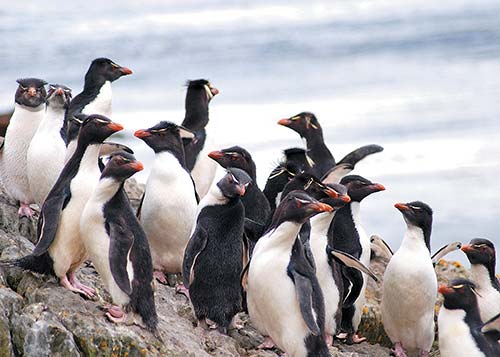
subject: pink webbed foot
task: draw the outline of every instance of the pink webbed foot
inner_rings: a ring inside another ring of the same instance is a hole
[[[331,346],[333,343],[333,335],[328,335],[328,333],[325,337],[325,341],[327,346]]]
[[[406,353],[405,352],[401,343],[399,342],[398,342],[394,344],[394,349],[396,357],[407,357]]]
[[[84,293],[87,297],[91,298],[95,297],[95,290],[81,283],[77,278],[75,272],[73,272],[69,274],[69,281],[75,288],[80,290],[84,292]]]
[[[154,278],[156,278],[158,282],[159,282],[164,285],[167,285],[168,283],[168,281],[165,275],[162,271],[156,270],[155,270],[153,274]]]
[[[119,307],[115,305],[113,305],[107,308],[107,310],[106,315],[109,320],[115,323],[121,323],[125,321],[126,319],[126,313]]]
[[[79,294],[85,297],[90,298],[90,296],[84,291],[72,285],[70,281],[68,280],[67,276],[64,276],[64,277],[60,279],[60,284],[67,289],[71,291]]]
[[[27,217],[29,218],[33,216],[34,215],[34,211],[30,208],[29,204],[25,203],[20,203],[20,206],[18,212],[19,217]]]
[[[275,344],[272,338],[268,336],[266,336],[264,340],[261,344],[257,346],[257,349],[271,349],[275,347]]]
[[[176,286],[175,291],[177,294],[181,294],[185,296],[188,300],[190,300],[189,289],[184,286],[184,284],[180,284]]]

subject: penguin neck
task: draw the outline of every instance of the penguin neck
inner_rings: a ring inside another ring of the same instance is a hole
[[[294,244],[296,240],[300,230],[302,226],[300,223],[291,221],[285,221],[269,232],[268,237],[272,243],[273,246],[278,246],[282,248],[286,251],[291,251]]]
[[[111,177],[101,177],[101,178],[94,192],[94,200],[100,203],[104,204],[112,199],[123,186],[124,182],[120,182],[115,179]]]
[[[161,160],[167,157],[172,157],[176,159],[180,165],[184,170],[188,171],[186,163],[184,151],[182,145],[181,145],[179,149],[173,148],[168,148],[170,149],[160,151],[155,153],[155,157]]]
[[[316,215],[310,218],[311,230],[311,236],[327,236],[329,228],[333,219],[335,215],[335,211],[331,212],[323,212]]]
[[[220,205],[224,205],[229,203],[230,199],[224,196],[222,192],[215,182],[211,187],[207,194],[203,197],[199,204],[198,210],[200,212],[203,207]]]
[[[74,154],[76,151],[77,146],[77,142],[76,138],[73,140],[69,141],[67,145],[66,152],[65,162],[68,162]]]
[[[155,164],[154,162],[155,169],[159,170],[166,175],[177,175],[179,171],[175,168],[181,169],[188,172],[186,166],[185,159],[183,153],[176,153],[172,151],[168,150],[163,150],[155,153]]]
[[[40,114],[43,114],[43,112],[45,109],[45,103],[43,103],[38,106],[34,107],[30,107],[16,102],[15,105],[15,112],[25,112],[27,113],[32,112],[30,113],[36,112],[40,112]]]
[[[39,126],[38,130],[51,131],[58,132],[62,127],[64,122],[65,110],[63,107],[57,107],[48,105],[46,109],[45,117],[41,122]]]
[[[411,251],[421,251],[425,250],[430,256],[430,252],[426,244],[424,237],[424,232],[421,228],[416,226],[412,224],[408,224],[401,246],[401,248],[407,249]]]
[[[352,219],[356,228],[361,227],[361,221],[360,206],[360,202],[356,201],[352,201],[348,206],[350,209]]]
[[[193,90],[188,89],[188,92],[186,97],[185,106],[186,113],[182,125],[190,130],[197,131],[205,128],[209,121],[209,108],[208,110],[209,101],[207,97],[206,92],[203,88],[198,90],[198,88]]]
[[[111,118],[112,110],[112,90],[110,81],[106,81],[99,85],[94,85],[84,88],[84,92],[86,96],[88,96],[89,103],[83,108],[82,113],[89,115],[94,114],[100,114]]]
[[[471,273],[474,283],[476,284],[477,288],[481,290],[492,286],[498,290],[499,290],[498,283],[497,279],[495,275],[494,266],[487,267],[482,264],[471,264]]]
[[[79,142],[74,153],[70,159],[70,161],[76,161],[80,162],[80,169],[85,168],[98,168],[98,156],[101,144],[99,143],[86,144],[81,142]]]

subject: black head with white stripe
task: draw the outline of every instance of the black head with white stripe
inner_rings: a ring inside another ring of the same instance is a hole
[[[213,151],[208,154],[208,156],[220,164],[223,168],[233,167],[238,168],[247,172],[254,181],[256,178],[256,166],[249,152],[243,148],[238,146],[234,146],[229,148],[228,148],[217,151]]]
[[[307,112],[302,112],[289,118],[282,119],[278,121],[278,124],[285,126],[295,131],[302,137],[307,139],[308,138],[315,135],[322,135],[322,130],[320,125],[316,117],[313,113]]]
[[[338,198],[338,194],[335,189],[324,184],[315,176],[309,173],[303,172],[295,176],[288,182],[284,188],[282,193],[282,197],[285,197],[290,192],[295,190],[299,190],[303,191],[309,195],[313,198],[318,200],[329,197],[334,198]]]
[[[340,184],[347,186],[348,194],[353,202],[361,202],[365,198],[373,193],[379,192],[385,190],[385,188],[382,184],[374,183],[367,179],[358,175],[349,175],[341,178]]]
[[[482,238],[476,238],[472,239],[468,245],[462,245],[461,249],[466,255],[471,264],[480,264],[488,267],[491,266],[495,267],[496,257],[495,249],[494,245],[490,240]]]
[[[15,94],[15,102],[22,105],[33,108],[37,107],[41,105],[45,102],[47,94],[46,91],[45,86],[47,82],[41,79],[35,78],[24,78],[20,79],[17,79],[18,87]]]
[[[422,229],[424,236],[425,243],[430,251],[430,237],[432,229],[433,212],[430,206],[420,201],[414,201],[407,203],[396,203],[395,206],[403,215],[404,219],[408,226],[415,226]]]
[[[447,285],[441,285],[438,291],[443,295],[444,299],[444,306],[448,309],[461,309],[467,311],[474,308],[477,309],[477,296],[476,288],[474,283],[466,279],[461,278],[453,280]]]
[[[102,170],[101,178],[109,177],[114,179],[119,182],[123,182],[137,172],[143,170],[143,166],[141,162],[137,161],[134,155],[131,154],[124,151],[120,151],[111,154],[108,158],[108,160],[103,171]]]
[[[113,61],[107,58],[97,58],[92,61],[90,66],[85,76],[85,87],[89,88],[102,86],[106,81],[112,82],[118,79],[123,76],[129,75],[133,73],[129,68],[120,66]]]
[[[227,169],[226,175],[216,184],[222,193],[226,198],[234,198],[244,196],[247,188],[251,183],[252,181],[251,177],[244,171],[240,169],[231,167]]]
[[[77,114],[72,118],[81,125],[78,136],[78,146],[83,145],[100,144],[111,135],[119,131],[123,130],[123,126],[110,120],[110,119],[102,115],[94,114],[88,116],[84,114]]]
[[[58,108],[67,109],[69,105],[72,98],[72,92],[70,88],[66,86],[58,84],[49,84],[49,89],[47,95],[47,106],[50,106],[54,108]]]
[[[282,199],[273,216],[272,222],[269,228],[270,229],[278,227],[282,223],[288,221],[303,224],[311,217],[321,212],[332,212],[333,208],[330,206],[315,199],[303,191],[299,190],[295,190],[290,192],[284,199]]]

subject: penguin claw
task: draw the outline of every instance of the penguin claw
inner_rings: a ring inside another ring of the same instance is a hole
[[[190,300],[189,289],[184,286],[184,284],[180,284],[176,286],[175,291],[177,294],[181,294],[185,296],[188,300],[188,301]]]
[[[159,283],[163,284],[164,285],[168,285],[168,281],[165,275],[162,271],[156,270],[155,270],[153,274],[153,275]]]
[[[34,212],[29,205],[30,204],[22,203],[21,202],[18,212],[18,214],[20,218],[24,217],[31,218],[34,214]]]
[[[257,346],[257,349],[270,349],[275,347],[275,344],[271,337],[267,336],[266,336],[264,340],[264,342]]]

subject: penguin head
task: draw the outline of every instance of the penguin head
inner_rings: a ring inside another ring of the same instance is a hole
[[[146,129],[137,130],[134,135],[142,140],[157,153],[168,151],[176,153],[181,153],[184,157],[182,138],[190,139],[194,139],[194,134],[187,129],[174,123],[167,121],[161,121],[153,127]]]
[[[290,192],[296,190],[300,190],[305,192],[313,198],[319,200],[328,197],[337,198],[338,194],[336,190],[323,184],[317,177],[309,173],[303,172],[296,175],[288,182],[284,188],[282,193],[282,197],[284,197]]]
[[[44,86],[48,83],[42,79],[32,78],[23,78],[21,79],[17,79],[18,87],[15,94],[15,102],[22,105],[33,108],[37,107],[41,105],[45,102],[47,94]]]
[[[56,108],[67,109],[72,98],[72,93],[70,88],[66,86],[57,84],[49,84],[49,90],[47,94],[47,98],[46,101],[47,105]]]
[[[217,186],[226,198],[232,198],[244,196],[245,193],[248,186],[251,184],[252,180],[248,174],[244,171],[238,168],[228,167],[225,175],[217,184]]]
[[[213,86],[208,80],[204,79],[199,79],[195,80],[187,80],[188,92],[187,96],[204,93],[205,102],[209,103],[215,95],[219,94],[219,90]]]
[[[433,212],[430,206],[420,201],[414,201],[407,203],[396,203],[395,206],[403,215],[404,219],[408,226],[415,226],[423,230],[426,247],[430,250],[430,237],[431,233],[433,216]]]
[[[444,285],[440,285],[438,291],[443,295],[444,299],[443,304],[445,308],[450,309],[461,309],[467,311],[475,307],[477,308],[477,296],[476,288],[474,283],[466,279],[460,278],[451,281],[448,286]]]
[[[238,146],[234,146],[229,148],[218,151],[212,151],[207,155],[225,168],[232,167],[238,168],[248,173],[252,177],[256,177],[256,167],[254,162],[249,152],[246,150]]]
[[[90,66],[86,74],[85,79],[85,87],[92,86],[101,85],[108,81],[112,82],[118,79],[123,76],[129,75],[133,73],[129,68],[120,66],[111,60],[107,58],[97,58],[92,61]]]
[[[348,194],[347,189],[344,185],[335,183],[327,183],[329,184],[324,184],[327,188],[331,190],[336,192],[336,196],[329,194],[325,197],[319,198],[321,202],[325,203],[329,205],[334,209],[338,209],[344,206],[349,203],[351,199]]]
[[[282,222],[289,221],[302,224],[308,220],[312,216],[321,212],[332,212],[334,208],[313,198],[303,191],[299,190],[294,190],[287,194],[285,198],[282,199],[273,216],[273,219],[270,228],[278,227]]]
[[[461,249],[466,255],[471,264],[480,264],[488,267],[490,266],[495,267],[496,257],[495,248],[493,244],[490,240],[482,238],[476,238],[472,239],[468,245],[462,245]]]
[[[298,171],[307,171],[312,168],[313,164],[306,154],[306,150],[302,148],[290,148],[283,151],[284,157],[283,161],[286,165],[290,165],[298,168]]]
[[[289,118],[282,119],[278,121],[278,124],[285,126],[297,132],[302,138],[307,138],[321,132],[322,130],[320,125],[316,117],[313,113],[307,112],[302,112],[298,114]]]
[[[123,182],[137,172],[143,170],[143,164],[137,160],[133,155],[124,151],[118,151],[120,152],[115,152],[110,155],[102,173],[101,178],[109,177],[114,179],[119,182]]]
[[[378,192],[385,190],[384,186],[378,183],[374,183],[363,177],[356,175],[349,175],[342,178],[340,184],[347,186],[348,194],[353,202],[361,202],[364,198],[373,193]]]
[[[80,123],[81,127],[78,136],[78,146],[80,143],[87,144],[100,144],[107,138],[116,132],[123,130],[123,126],[110,120],[110,119],[102,115],[94,114],[88,116],[80,113],[74,116],[73,120]]]

